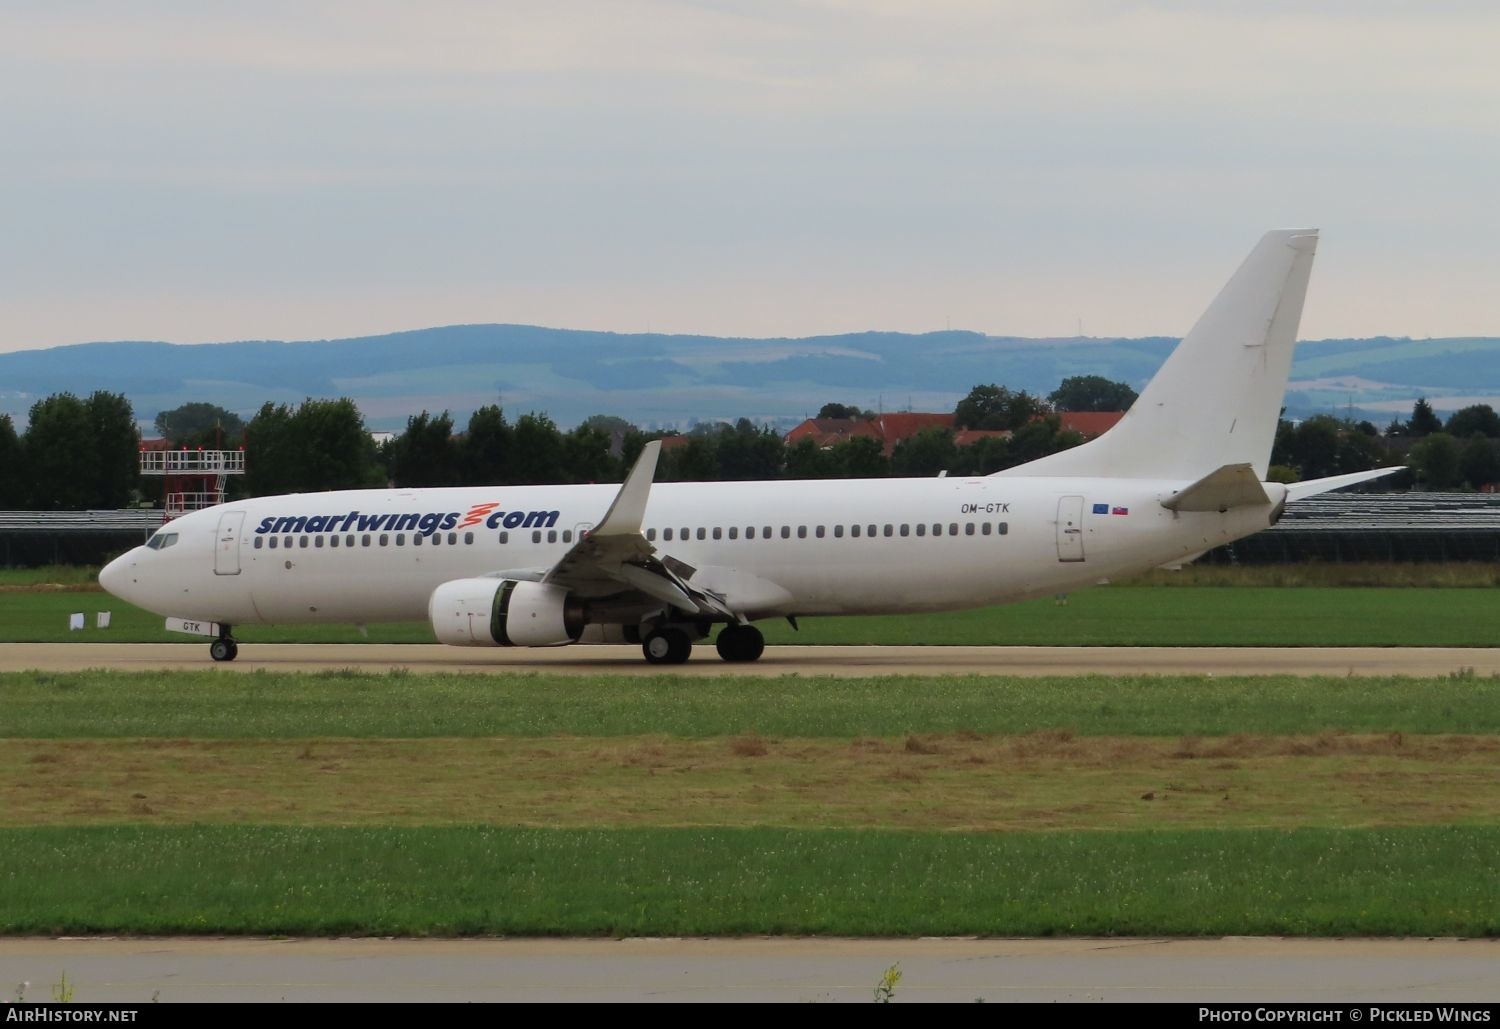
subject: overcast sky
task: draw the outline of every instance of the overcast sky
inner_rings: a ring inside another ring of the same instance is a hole
[[[1500,5],[1486,2],[982,2],[978,0],[489,0],[97,3],[7,0],[0,18],[0,351],[101,339],[217,340],[342,337],[453,323],[512,322],[592,329],[759,336],[956,327],[1000,335],[1181,335],[1265,228],[1308,224],[1324,231],[1302,337],[1500,334]]]

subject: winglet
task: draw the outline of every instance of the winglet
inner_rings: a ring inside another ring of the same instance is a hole
[[[601,522],[590,531],[591,537],[629,535],[635,535],[640,533],[651,486],[661,447],[660,440],[653,440],[646,443],[616,497]]]

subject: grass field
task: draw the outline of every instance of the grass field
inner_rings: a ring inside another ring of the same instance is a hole
[[[1185,586],[1170,588],[1100,586],[1073,593],[1065,605],[1049,599],[981,610],[945,614],[801,619],[800,633],[781,620],[760,623],[770,644],[1002,645],[1323,646],[1493,646],[1500,642],[1500,590],[1488,588],[1306,588]],[[185,642],[192,638],[164,631],[162,619],[98,593],[30,592],[0,592],[0,642]],[[236,635],[243,643],[433,642],[427,624],[370,625],[367,638],[351,626],[236,627]],[[69,632],[68,613],[83,611],[88,629]],[[107,631],[93,628],[98,609],[112,612],[112,625]]]
[[[1131,678],[706,679],[686,686],[675,678],[203,673],[5,673],[0,685],[0,932],[470,934],[1374,934],[1487,935],[1500,933],[1500,681],[1459,675],[1430,680]]]
[[[0,831],[0,931],[12,933],[198,933],[428,935],[640,935],[839,934],[889,936],[950,935],[1494,935],[1500,932],[1500,908],[1494,892],[1500,831],[1494,828],[1084,833],[916,833],[885,831],[742,829],[545,830],[490,827],[408,829],[199,826],[182,828],[36,828]]]
[[[331,673],[230,673],[208,670],[189,672],[0,672],[0,739],[374,739],[449,737],[707,737],[744,735],[837,739],[967,733],[990,736],[1062,731],[1078,736],[1227,737],[1237,733],[1302,736],[1327,732],[1500,735],[1500,680],[1480,677],[1408,678],[1093,676],[1018,679],[1000,676],[705,678],[686,682],[673,676],[583,676]]]

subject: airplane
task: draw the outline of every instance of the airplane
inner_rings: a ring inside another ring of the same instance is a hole
[[[1045,596],[1179,562],[1269,527],[1292,501],[1392,473],[1388,467],[1285,485],[1265,480],[1318,236],[1316,229],[1286,229],[1266,233],[1115,427],[1080,446],[987,476],[846,480],[654,483],[660,442],[648,442],[621,484],[355,490],[252,498],[183,515],[101,570],[100,584],[121,599],[166,617],[168,629],[211,636],[210,657],[230,661],[239,653],[232,627],[254,624],[365,623],[427,620],[440,643],[473,647],[550,647],[587,643],[639,643],[648,663],[679,664],[717,627],[716,652],[727,662],[755,662],[765,650],[757,620],[828,615],[897,614],[973,608]]]

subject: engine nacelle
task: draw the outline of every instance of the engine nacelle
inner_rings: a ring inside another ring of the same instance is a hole
[[[471,578],[446,582],[435,588],[429,602],[429,619],[438,640],[445,644],[461,646],[557,646],[576,642],[582,634],[586,623],[582,607],[565,589],[535,582],[488,578]]]

